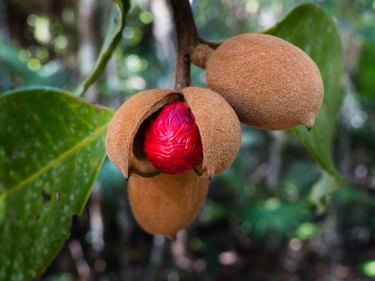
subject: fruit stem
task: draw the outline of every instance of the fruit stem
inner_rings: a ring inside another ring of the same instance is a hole
[[[191,62],[195,65],[203,69],[207,68],[206,67],[206,64],[211,54],[213,53],[214,49],[212,48],[207,44],[203,43],[198,43],[200,44],[195,45],[192,50],[191,53],[190,58],[191,56]]]
[[[178,50],[176,67],[175,86],[176,90],[181,90],[186,87],[190,86],[190,57],[191,49],[200,41],[195,24],[189,0],[169,0],[173,12],[174,18],[175,27],[177,38],[177,52]]]
[[[212,52],[219,47],[222,42],[216,42],[203,39],[198,34],[189,0],[169,0],[173,12],[175,27],[177,38],[177,46],[178,52],[177,57],[175,81],[175,90],[181,90],[186,87],[190,86],[191,81],[190,74],[190,66],[192,62],[195,65],[204,69],[207,61]]]

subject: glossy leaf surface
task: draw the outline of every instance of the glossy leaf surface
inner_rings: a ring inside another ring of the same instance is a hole
[[[104,144],[104,135],[108,124],[113,114],[111,110],[93,106],[66,93],[50,88],[33,88],[7,93],[0,96],[0,263],[0,280],[32,280],[45,269],[69,236],[71,217],[82,212],[105,155]]]

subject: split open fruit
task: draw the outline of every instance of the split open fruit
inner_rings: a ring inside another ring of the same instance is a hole
[[[179,230],[187,226],[195,217],[203,204],[207,193],[209,178],[222,172],[233,162],[239,150],[241,142],[241,132],[240,123],[235,112],[222,96],[208,89],[189,87],[181,91],[162,89],[144,91],[133,96],[120,107],[115,114],[109,126],[106,138],[106,150],[109,158],[122,172],[129,181],[128,188],[129,199],[134,216],[142,227],[147,231],[153,234],[162,234],[173,238]]]

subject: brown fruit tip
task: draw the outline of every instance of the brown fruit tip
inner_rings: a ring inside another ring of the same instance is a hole
[[[313,126],[315,122],[315,114],[317,113],[313,112],[310,112],[305,114],[305,119],[302,121],[300,122],[310,131]]]
[[[209,58],[206,66],[207,86],[221,95],[229,102],[236,112],[241,122],[257,128],[271,130],[280,130],[289,129],[301,124],[311,126],[323,99],[324,88],[319,69],[311,58],[299,48],[284,40],[271,35],[259,34],[243,34],[228,39],[213,52]]]

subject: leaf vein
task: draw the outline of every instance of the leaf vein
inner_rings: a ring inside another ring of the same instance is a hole
[[[46,165],[16,185],[10,188],[4,193],[0,195],[0,202],[6,200],[9,196],[23,188],[34,181],[40,176],[67,159],[82,148],[88,144],[96,140],[108,127],[108,123],[98,129],[97,131],[85,138],[74,146],[67,150],[58,157],[52,160]]]

